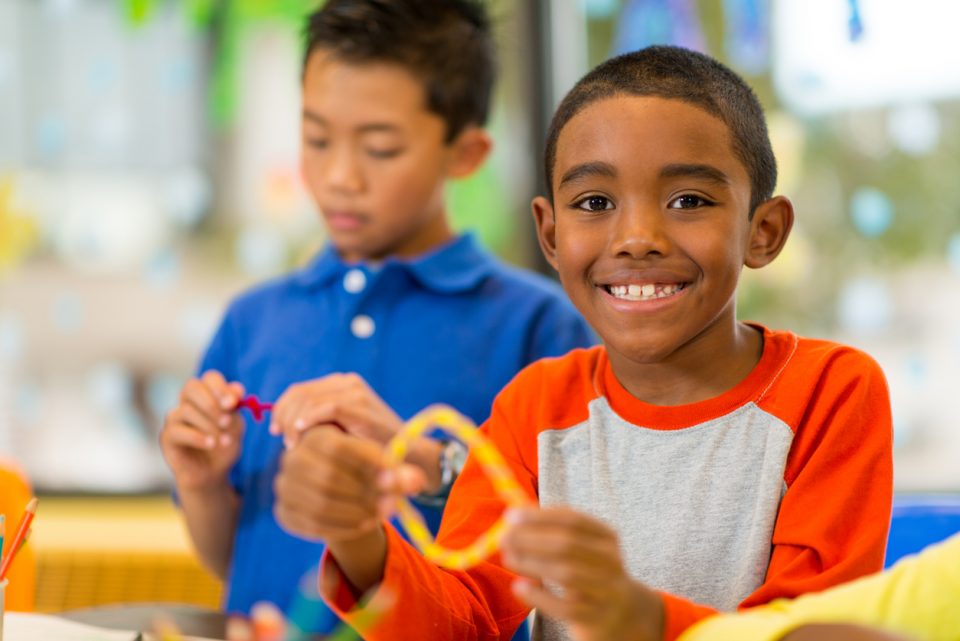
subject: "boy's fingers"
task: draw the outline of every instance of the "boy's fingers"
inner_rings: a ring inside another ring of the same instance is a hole
[[[277,401],[272,411],[270,430],[272,434],[287,436],[289,431],[288,425],[292,424],[292,420],[296,415],[296,409],[302,401],[298,393],[296,387],[285,392]]]
[[[292,423],[288,423],[287,428],[299,433],[319,424],[335,423],[350,433],[367,437],[385,433],[394,434],[400,426],[400,420],[391,411],[364,400],[356,399],[354,394],[335,398],[313,399],[292,413]]]
[[[574,531],[585,537],[596,537],[611,538],[615,540],[616,536],[612,529],[604,523],[598,520],[570,508],[511,508],[506,516],[508,521],[514,524],[523,524],[530,527],[539,527],[547,529],[558,528],[570,531]]]
[[[285,449],[289,450],[296,446],[302,439],[304,433],[310,430],[330,428],[340,432],[344,432],[343,427],[338,423],[332,422],[326,423],[318,423],[308,427],[303,430],[293,429],[288,428],[285,432],[277,425],[277,434],[282,434],[284,443]]]
[[[227,389],[233,398],[233,402],[230,408],[235,410],[239,401],[243,399],[246,394],[245,388],[241,382],[230,382]]]
[[[209,370],[202,375],[201,379],[211,392],[216,400],[217,406],[221,411],[232,411],[240,399],[234,392],[221,373],[215,370]]]
[[[623,569],[576,560],[561,559],[556,557],[531,555],[517,555],[511,550],[505,548],[502,552],[505,566],[517,574],[550,582],[591,595],[603,594],[608,590],[612,580],[623,573]]]
[[[370,519],[376,518],[374,501],[358,497],[346,498],[322,493],[318,493],[280,476],[275,483],[278,502],[291,512],[296,512],[311,518],[319,525],[341,528],[356,527]]]
[[[544,616],[564,621],[587,621],[594,610],[586,604],[555,595],[545,587],[527,579],[519,578],[512,583],[511,589],[517,597],[535,609]]]
[[[291,452],[284,455],[281,470],[281,476],[286,477],[314,493],[325,494],[342,497],[349,500],[358,500],[364,496],[374,497],[374,489],[368,484],[362,483],[355,475],[339,466],[338,462],[321,460],[319,463],[316,458],[299,452]]]
[[[338,405],[342,406],[340,422],[352,433],[377,440],[385,443],[402,429],[403,421],[373,390],[367,387],[353,389],[338,400]]]
[[[366,487],[374,488],[377,474],[381,468],[382,454],[382,447],[377,443],[345,434],[332,427],[310,429],[301,436],[301,447],[306,447],[320,456],[337,462],[340,469],[352,475]]]
[[[200,450],[209,450],[214,448],[216,444],[216,440],[214,436],[199,431],[191,427],[181,424],[173,424],[164,431],[166,442],[174,446],[185,447]]]
[[[298,536],[331,541],[355,539],[379,526],[379,520],[372,519],[356,527],[340,527],[319,523],[314,519],[294,510],[290,510],[282,505],[278,504],[275,509],[275,515],[279,524],[287,531]]]
[[[292,422],[284,427],[288,428],[284,431],[289,435],[291,431],[295,434],[306,430],[312,427],[325,424],[335,423],[342,424],[342,421],[337,421],[339,408],[336,403],[326,402],[311,403],[297,412]]]
[[[219,406],[219,402],[210,388],[201,379],[191,379],[184,387],[181,393],[181,406],[191,405],[215,421],[223,412]]]
[[[402,464],[398,466],[382,469],[377,476],[377,488],[382,492],[394,495],[413,495],[422,492],[426,486],[427,482],[426,476],[422,469],[417,466],[409,464]]]
[[[364,436],[375,436],[382,440],[383,436],[393,434],[401,423],[399,418],[358,374],[349,373],[330,375],[320,379],[291,386],[278,401],[274,413],[274,423],[271,427],[273,433],[282,433],[292,441],[296,441],[295,432],[309,429],[316,424],[337,423],[350,432]]]
[[[578,560],[587,563],[608,566],[612,564],[618,564],[620,559],[619,550],[616,540],[597,537],[585,537],[575,530],[554,526],[542,526],[524,523],[510,528],[505,536],[503,545],[518,555],[535,555],[550,558]]]
[[[174,410],[171,417],[177,423],[185,425],[195,429],[195,430],[208,435],[213,435],[219,432],[220,428],[215,424],[214,419],[192,404],[185,404]]]
[[[377,501],[377,515],[383,520],[388,520],[391,516],[397,512],[397,497],[390,495],[392,496],[381,496]]]
[[[556,583],[568,588],[574,588],[593,597],[607,593],[613,579],[624,574],[619,548],[599,540],[581,538],[571,531],[553,530],[542,531],[542,528],[528,528],[522,524],[513,528],[503,540],[502,551],[505,566],[522,575]]]
[[[516,555],[512,550],[502,549],[505,566],[514,572],[525,577],[534,578],[543,581],[551,581],[566,586],[576,581],[578,572],[573,564],[551,557],[537,556],[528,554],[524,555]]]

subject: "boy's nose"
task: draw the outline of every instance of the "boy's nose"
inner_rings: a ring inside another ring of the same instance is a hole
[[[363,175],[355,154],[348,150],[341,150],[329,155],[325,168],[325,177],[328,187],[337,191],[352,193],[363,191],[364,186]]]
[[[621,208],[617,216],[612,230],[611,247],[613,255],[624,255],[636,258],[641,258],[651,254],[658,254],[663,255],[668,253],[671,242],[665,226],[664,214],[655,206],[635,205]]]

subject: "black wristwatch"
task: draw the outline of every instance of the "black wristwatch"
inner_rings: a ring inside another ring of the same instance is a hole
[[[451,440],[442,442],[443,447],[439,455],[440,484],[437,490],[431,493],[421,493],[415,497],[418,502],[430,505],[442,505],[445,501],[454,482],[462,470],[466,460],[468,452],[467,447],[457,440]]]

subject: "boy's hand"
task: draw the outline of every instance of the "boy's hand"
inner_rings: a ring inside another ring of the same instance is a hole
[[[383,447],[376,442],[347,434],[330,427],[322,427],[304,432],[298,444],[284,453],[274,487],[276,496],[275,517],[284,529],[303,538],[325,540],[341,571],[358,595],[382,580],[386,556],[386,536],[380,524],[392,511],[396,496],[420,492],[424,482],[423,472],[415,466],[404,465],[388,470],[383,467]]]
[[[513,526],[508,530],[502,545],[502,557],[506,567],[522,576],[513,585],[515,595],[545,616],[566,622],[577,641],[607,641],[611,639],[646,641],[660,641],[663,628],[663,608],[661,600],[654,592],[629,577],[624,568],[616,535],[606,524],[567,508],[519,509],[509,514]],[[559,589],[549,589],[544,583]]]
[[[160,436],[161,450],[175,477],[178,488],[185,490],[203,489],[224,480],[229,470],[239,457],[243,432],[243,420],[236,411],[237,404],[245,393],[242,384],[235,382],[228,383],[218,371],[207,371],[202,377],[189,380],[181,391],[179,404],[167,415]]]
[[[361,376],[353,373],[343,374],[333,374],[314,380],[290,386],[278,400],[273,409],[269,433],[283,436],[288,448],[296,444],[303,432],[312,428],[327,425],[337,426],[346,431],[384,445],[398,432],[403,423],[399,417],[369,386]]]
[[[370,439],[358,438],[327,426],[305,432],[297,445],[284,453],[275,483],[276,502],[275,513],[278,522],[291,533],[308,539],[322,539],[331,544],[361,539],[380,527],[380,522],[392,512],[392,504],[398,494],[415,493],[420,490],[424,481],[422,472],[415,466],[405,465],[386,473],[383,467],[383,447]],[[389,480],[386,485],[381,476]]]
[[[329,375],[315,380],[293,385],[279,398],[273,409],[270,434],[283,435],[285,446],[290,449],[300,440],[305,432],[317,427],[332,426],[353,435],[370,440],[381,446],[385,445],[403,428],[403,421],[370,387],[362,377],[354,373]],[[443,445],[432,439],[421,436],[409,446],[406,461],[420,467],[426,478],[422,491],[435,493],[441,484],[440,459]]]

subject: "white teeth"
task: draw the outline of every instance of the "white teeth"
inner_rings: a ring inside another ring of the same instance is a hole
[[[615,298],[632,301],[638,301],[653,300],[667,297],[675,294],[682,289],[682,285],[676,284],[656,284],[648,283],[643,285],[632,284],[628,285],[611,285],[607,289]]]

